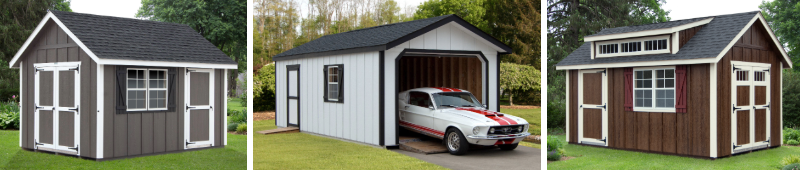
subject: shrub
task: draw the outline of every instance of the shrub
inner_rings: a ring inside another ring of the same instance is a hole
[[[4,102],[0,103],[0,129],[19,129],[20,120],[20,113],[19,108],[17,102],[9,101],[11,102]]]
[[[258,111],[275,110],[275,64],[268,64],[263,67],[257,71],[254,77],[253,88],[253,98],[254,104],[253,111]]]
[[[796,141],[798,140],[792,139],[790,141],[789,139],[786,143],[786,144],[793,145],[799,145],[800,143],[800,142]]]
[[[800,71],[790,69],[783,72],[783,90],[782,94],[783,98],[783,118],[784,126],[792,127],[796,127],[800,126]]]
[[[549,151],[551,152],[547,152],[547,160],[552,161],[556,161],[560,160],[562,156],[556,151]]]
[[[552,151],[560,149],[564,146],[563,145],[562,141],[555,136],[549,135],[547,138],[547,149],[548,151]]]
[[[236,132],[239,133],[246,133],[247,131],[247,125],[246,123],[242,123],[241,125],[240,123],[236,129]]]
[[[784,139],[783,143],[787,143],[789,141],[787,140],[795,139],[796,141],[795,131],[797,131],[791,128],[784,128],[783,131]]]
[[[238,127],[238,125],[241,123],[229,123],[227,129],[227,131],[236,131]]]
[[[782,166],[786,166],[787,165],[800,163],[800,155],[790,155],[783,158],[782,158],[780,162]]]
[[[247,117],[246,112],[241,110],[237,110],[229,109],[228,112],[229,116],[230,114],[229,122],[232,123],[246,123],[247,121]]]
[[[793,164],[787,165],[782,168],[782,170],[796,170],[800,169],[800,164],[794,163],[796,164]]]
[[[551,81],[548,78],[547,99],[548,97],[547,106],[547,123],[548,129],[553,128],[566,128],[566,96],[565,92],[566,88],[566,84],[565,79],[563,75],[558,75],[555,77],[555,81]]]

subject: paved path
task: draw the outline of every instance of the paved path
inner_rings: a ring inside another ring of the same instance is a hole
[[[393,149],[392,151],[396,152],[448,168],[460,170],[473,169],[479,170],[496,169],[508,170],[517,169],[526,169],[524,170],[540,169],[541,163],[540,149],[523,146],[518,146],[514,151],[503,151],[498,148],[492,149],[477,150],[469,151],[467,154],[459,156],[452,155],[448,153],[430,154],[427,155],[398,149]]]

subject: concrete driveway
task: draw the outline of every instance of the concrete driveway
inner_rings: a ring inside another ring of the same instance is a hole
[[[511,170],[512,169],[523,169],[527,170],[536,169],[540,169],[541,163],[540,149],[523,146],[518,146],[514,151],[503,151],[498,148],[489,149],[473,150],[464,155],[456,156],[448,153],[430,154],[427,155],[398,149],[391,150],[396,152],[448,168],[461,170],[472,169],[480,170],[495,169]]]

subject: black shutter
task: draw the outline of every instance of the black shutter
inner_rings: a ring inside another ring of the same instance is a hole
[[[343,65],[338,65],[339,68],[337,69],[339,70],[338,75],[338,80],[339,78],[338,85],[339,89],[338,94],[338,100],[337,102],[341,103],[345,102],[343,101],[344,97],[343,98],[344,94],[343,88],[344,84],[344,77],[343,79],[344,74],[344,70]]]
[[[323,83],[324,88],[323,101],[327,102],[328,100],[327,93],[328,95],[328,66],[324,66],[323,69],[323,75],[324,79]],[[288,81],[288,78],[287,79]]]
[[[120,67],[118,66],[116,77],[118,81],[117,82],[118,95],[116,96],[119,96],[117,100],[117,105],[116,109],[120,112],[117,113],[122,113],[127,109],[126,104],[126,98],[125,96],[127,95],[126,90],[126,85],[125,78],[126,80],[127,69],[124,67]]]
[[[177,69],[173,68],[169,69],[168,70],[168,80],[169,84],[168,91],[168,111],[173,112],[175,111],[176,103],[176,73]]]

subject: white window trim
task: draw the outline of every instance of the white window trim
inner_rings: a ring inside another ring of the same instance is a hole
[[[632,84],[632,89],[631,93],[633,94],[634,105],[633,110],[636,112],[669,112],[674,113],[676,112],[675,105],[677,105],[677,85],[673,85],[672,89],[674,94],[673,93],[674,100],[672,108],[662,107],[656,107],[656,90],[671,89],[669,88],[656,88],[656,84],[657,80],[655,70],[671,69],[675,70],[675,66],[661,66],[657,67],[642,67],[633,69]],[[645,89],[650,89],[652,94],[652,107],[636,107],[635,104],[635,90],[643,90]],[[636,79],[635,75],[636,71],[644,71],[647,70],[652,70],[652,88],[636,88]],[[674,79],[674,83],[677,83],[677,74],[674,74],[675,78]]]
[[[333,68],[337,68],[337,70],[340,69],[339,66],[333,65],[326,67],[328,80],[326,83],[326,85],[328,89],[327,94],[329,102],[330,101],[338,101],[338,98],[340,94],[341,96],[341,92],[337,90],[337,94],[336,98],[330,98],[333,97],[329,94],[331,93],[330,85],[335,84],[336,84],[338,89],[339,85],[339,80],[336,80],[336,82],[330,82],[330,76],[332,75],[331,70]],[[337,71],[336,76],[338,79],[340,75],[338,71]]]
[[[672,46],[670,35],[663,35],[661,36],[657,36],[638,38],[618,40],[607,41],[599,42],[595,43],[596,49],[600,49],[600,45],[616,44],[620,44],[618,47],[619,48],[623,47],[620,43],[641,42],[642,48],[641,46],[642,51],[632,52],[622,52],[622,49],[618,49],[619,52],[615,53],[602,54],[598,51],[595,58],[611,57],[624,56],[642,55],[653,54],[659,54],[670,53],[670,49]],[[656,40],[664,40],[665,38],[667,41],[667,48],[660,50],[653,50],[647,51],[645,47],[644,48],[645,41]]]
[[[126,105],[126,111],[161,111],[168,110],[168,99],[169,93],[168,86],[169,88],[168,73],[168,69],[157,69],[135,68],[128,68],[126,71],[126,76],[125,80],[126,84],[126,97],[125,101]],[[130,98],[127,95],[127,93],[132,90],[145,90],[145,108],[141,109],[133,109],[129,108],[130,104],[128,103]],[[127,71],[131,70],[143,70],[145,75],[144,81],[145,87],[143,88],[136,88],[134,89],[128,88],[128,75]],[[165,106],[164,108],[150,108],[149,93],[151,89],[154,90],[162,90],[166,91]],[[149,73],[151,70],[156,71],[164,71],[165,79],[165,88],[150,88],[149,85]]]

